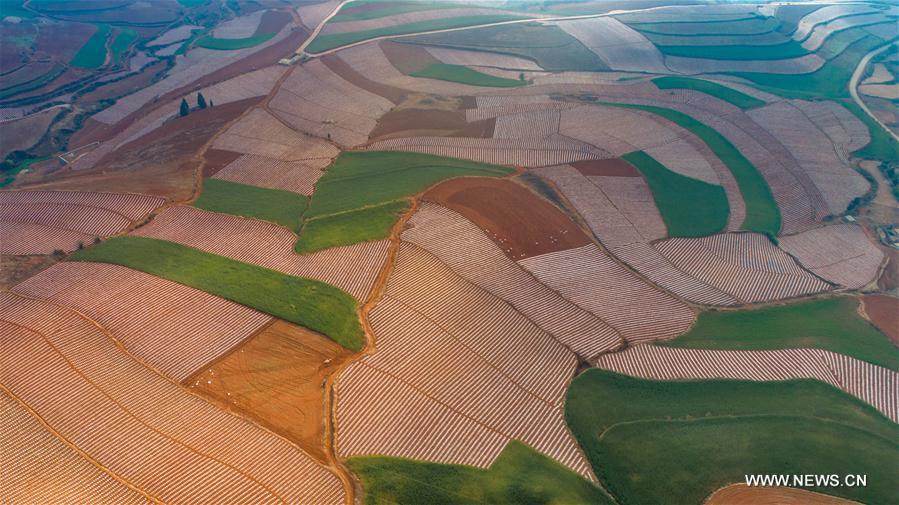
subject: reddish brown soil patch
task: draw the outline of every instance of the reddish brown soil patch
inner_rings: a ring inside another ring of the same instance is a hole
[[[401,72],[408,75],[421,70],[429,66],[440,62],[423,48],[416,45],[399,43],[387,41],[381,41],[380,46],[390,63]]]
[[[20,85],[34,80],[50,72],[56,66],[55,62],[49,61],[33,61],[19,67],[15,70],[7,73],[0,77],[0,89],[5,89]]]
[[[34,255],[22,256],[0,255],[0,289],[8,289],[30,277],[49,267],[58,261],[58,258],[51,255]]]
[[[886,255],[888,259],[888,262],[881,276],[878,280],[878,287],[884,290],[890,291],[899,288],[899,251],[888,247],[881,247],[881,249]]]
[[[325,337],[290,323],[279,320],[246,341],[230,353],[195,376],[185,380],[184,384],[210,398],[223,407],[250,417],[301,446],[307,452],[322,461],[326,461],[323,447],[324,427],[324,385],[326,378],[353,353]]]
[[[475,96],[460,96],[461,102],[461,109],[473,109],[477,108],[477,102]]]
[[[97,30],[97,25],[78,23],[66,23],[64,27],[57,25],[45,25],[40,28],[34,44],[35,57],[48,56],[53,58],[62,63],[67,63]]]
[[[349,8],[345,8],[340,11],[340,14],[345,14],[349,15],[353,14],[366,13],[372,11],[388,8],[405,6],[406,4],[402,2],[374,2],[372,3]]]
[[[608,176],[631,177],[640,177],[640,174],[634,166],[619,158],[613,158],[609,159],[579,161],[570,164],[579,171],[582,175],[589,176]]]
[[[465,115],[463,111],[451,111],[424,109],[404,109],[400,110],[392,110],[380,118],[376,127],[371,134],[371,140],[415,136],[445,136],[491,138],[495,125],[495,119],[486,120],[469,123],[465,121]]]
[[[37,144],[44,135],[55,117],[63,112],[63,108],[52,108],[18,120],[0,123],[0,158],[4,158],[10,152],[16,150],[25,150]]]
[[[899,299],[883,295],[869,295],[862,297],[863,308],[865,313],[875,326],[890,338],[895,344],[899,345]]]
[[[152,83],[154,78],[160,73],[166,69],[166,63],[159,61],[151,64],[145,67],[138,73],[120,80],[109,83],[99,87],[85,94],[80,96],[80,103],[84,103],[95,102],[106,99],[116,99],[147,86]]]
[[[322,62],[332,71],[342,78],[362,89],[383,97],[395,104],[402,102],[407,92],[403,89],[373,81],[365,77],[354,69],[347,63],[335,54],[330,54],[321,58]]]
[[[270,33],[277,33],[292,20],[290,14],[280,11],[269,10],[264,13],[261,18],[256,30],[253,35],[254,36]]]
[[[720,489],[707,499],[704,505],[844,505],[858,505],[858,502],[801,489],[782,487],[749,487],[744,484],[735,484]]]
[[[484,178],[458,178],[441,183],[424,194],[423,199],[441,204],[461,214],[479,226],[514,260],[585,245],[591,242],[576,225],[554,206],[518,184],[506,179]]]
[[[204,155],[206,162],[204,166],[203,173],[203,177],[211,177],[217,173],[226,166],[241,156],[241,153],[231,151],[215,149],[207,149]]]

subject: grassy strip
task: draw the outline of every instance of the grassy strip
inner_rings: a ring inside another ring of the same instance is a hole
[[[899,351],[887,338],[858,314],[858,301],[847,296],[787,305],[741,311],[703,312],[689,332],[673,340],[658,343],[663,346],[686,348],[741,350],[783,349],[794,348],[819,348],[846,355],[894,370],[899,372]]]
[[[122,57],[125,51],[138,39],[139,35],[135,30],[128,28],[122,28],[110,46],[113,61],[115,65],[121,63]]]
[[[711,184],[679,174],[670,170],[649,155],[642,151],[634,151],[621,157],[637,168],[646,179],[657,207],[667,227],[669,237],[701,237],[716,233],[726,228],[729,212],[729,206],[724,189],[720,186]]]
[[[480,72],[462,65],[456,65],[441,63],[434,63],[423,69],[413,73],[411,75],[417,77],[429,78],[477,86],[496,87],[504,88],[517,87],[527,84],[526,81],[498,77]]]
[[[718,487],[743,480],[743,474],[766,473],[800,474],[809,473],[867,473],[869,488],[843,489],[847,497],[871,503],[885,503],[882,493],[895,482],[897,448],[896,443],[899,427],[868,405],[827,384],[812,380],[769,382],[722,380],[694,381],[657,381],[640,379],[593,368],[577,377],[570,386],[565,403],[567,421],[596,473],[621,504],[666,503],[699,503]]]
[[[0,90],[0,99],[4,99],[12,96],[39,88],[52,81],[64,73],[66,68],[63,64],[55,63],[53,67],[47,72],[34,79]]]
[[[791,40],[783,43],[771,45],[658,45],[659,50],[665,55],[692,58],[727,60],[776,60],[800,57],[811,53],[795,41]]]
[[[701,79],[687,77],[671,76],[666,76],[653,79],[652,82],[660,89],[689,89],[705,93],[728,102],[744,110],[765,105],[764,101],[743,93],[732,88],[713,82]]]
[[[276,223],[295,231],[299,230],[302,215],[308,204],[308,197],[288,191],[264,188],[215,179],[208,178],[204,180],[203,192],[193,205],[198,208],[210,211],[260,219]]]
[[[306,50],[310,53],[316,53],[373,38],[384,36],[407,34],[434,30],[472,26],[483,24],[521,19],[523,16],[508,14],[496,14],[498,15],[468,16],[449,18],[435,19],[356,32],[338,33],[319,35],[310,43]]]
[[[364,337],[356,312],[356,301],[343,290],[316,280],[288,275],[255,265],[212,254],[172,242],[141,237],[123,236],[109,239],[90,248],[76,252],[70,258],[74,260],[111,263],[125,266],[177,282],[256,309],[322,333],[346,348],[359,351],[364,345]]]
[[[98,29],[78,51],[69,62],[73,66],[94,69],[100,68],[105,62],[107,52],[106,47],[106,43],[111,31],[111,27],[106,24],[97,24]]]
[[[485,470],[469,466],[429,463],[393,457],[367,456],[350,458],[347,465],[360,477],[364,491],[364,504],[430,503],[435,504],[565,504],[588,503],[602,505],[609,505],[613,502],[599,489],[564,466],[518,441],[513,440],[506,447],[490,468]]]
[[[235,50],[253,47],[263,43],[275,36],[277,32],[270,32],[249,37],[229,39],[223,38],[216,38],[209,35],[197,39],[195,44],[196,46],[214,50]]]
[[[460,4],[448,3],[426,2],[401,2],[406,5],[400,5],[389,7],[383,7],[363,12],[345,14],[345,11],[364,6],[382,4],[393,4],[400,3],[395,0],[387,2],[380,0],[357,0],[346,4],[341,8],[340,12],[328,21],[333,23],[374,19],[388,16],[413,12],[437,10],[452,8],[465,7]]]
[[[781,222],[781,215],[768,184],[752,163],[747,160],[738,149],[714,129],[690,116],[675,110],[660,107],[643,105],[606,103],[606,105],[644,110],[661,116],[692,132],[705,142],[713,152],[730,170],[738,185],[746,207],[746,216],[742,224],[742,229],[766,234],[774,238],[780,230]]]
[[[333,247],[351,245],[355,243],[377,240],[388,236],[391,228],[397,220],[409,207],[408,201],[400,200],[375,206],[312,219],[305,222],[295,247],[296,253],[305,254]]]
[[[840,103],[856,116],[861,122],[865,124],[869,132],[870,137],[870,141],[866,146],[851,153],[852,155],[863,158],[899,163],[899,143],[878,123],[861,109],[861,107],[853,101],[844,101]]]
[[[29,158],[16,163],[11,161],[5,160],[0,163],[0,176],[3,176],[0,180],[0,188],[7,186],[13,182],[19,173],[34,164],[49,160],[54,156],[48,156]]]

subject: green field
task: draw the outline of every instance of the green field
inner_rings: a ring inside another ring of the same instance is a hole
[[[853,155],[858,157],[899,163],[899,143],[878,123],[869,116],[853,101],[845,100],[840,103],[856,116],[861,121],[866,125],[871,139],[868,145],[851,153]]]
[[[660,89],[688,89],[702,92],[728,102],[742,109],[746,109],[763,106],[765,102],[729,87],[713,82],[701,79],[675,76],[666,76],[653,79],[652,82]]]
[[[687,37],[722,36],[731,36],[736,38],[741,36],[766,34],[775,30],[780,26],[780,22],[774,18],[764,18],[756,16],[725,19],[694,20],[685,17],[683,21],[671,21],[643,23],[630,21],[623,19],[626,24],[637,31],[654,34],[665,35],[674,35]]]
[[[116,64],[121,63],[124,52],[138,39],[139,35],[134,29],[125,28],[120,30],[110,47],[112,54],[112,61]]]
[[[209,2],[209,0],[178,0],[179,4],[185,7],[190,8],[201,6]]]
[[[658,45],[659,50],[666,55],[683,57],[728,60],[767,60],[786,59],[800,57],[810,53],[797,42],[792,40],[785,43],[770,45]]]
[[[570,427],[604,485],[621,504],[675,503],[698,504],[719,487],[744,480],[744,474],[766,473],[783,474],[868,474],[868,488],[831,488],[814,490],[871,503],[896,503],[894,487],[899,469],[895,464],[899,449],[896,443],[899,427],[868,405],[827,384],[812,380],[765,382],[721,380],[697,381],[656,381],[634,378],[599,369],[590,369],[574,380],[566,398],[566,417]]]
[[[505,88],[522,86],[528,83],[522,80],[503,78],[483,73],[461,65],[456,65],[441,63],[434,63],[423,69],[413,73],[411,75],[417,77],[429,78],[477,86],[496,87]]]
[[[94,69],[100,68],[105,62],[107,53],[106,46],[106,42],[111,32],[111,26],[104,24],[97,24],[98,29],[77,52],[69,62],[73,66]]]
[[[464,160],[416,153],[371,151],[367,152],[343,152],[316,185],[316,190],[305,216],[305,224],[296,250],[309,253],[325,245],[345,245],[367,240],[385,238],[398,213],[407,205],[407,198],[444,179],[466,175],[487,176],[501,176],[514,172],[509,168]]]
[[[647,181],[658,209],[666,225],[669,237],[702,237],[722,231],[726,226],[729,213],[729,206],[724,189],[720,186],[711,184],[673,172],[643,151],[634,151],[621,157],[637,168]]]
[[[535,23],[521,23],[512,25],[478,28],[462,31],[432,34],[401,39],[398,41],[427,45],[485,51],[518,56],[534,61],[543,68],[549,71],[601,71],[608,70],[607,65],[594,53],[573,37],[557,26],[542,25]]]
[[[244,38],[227,39],[221,38],[216,38],[208,35],[198,38],[195,43],[196,46],[214,50],[234,50],[247,48],[256,46],[267,41],[276,35],[276,31]]]
[[[609,505],[613,503],[601,490],[564,466],[514,439],[506,447],[490,468],[486,470],[468,466],[429,463],[399,458],[375,456],[353,457],[348,460],[349,467],[361,479],[365,504],[523,504],[586,504]]]
[[[295,232],[299,230],[302,215],[308,204],[308,197],[288,191],[270,189],[247,185],[217,179],[205,178],[203,185],[203,190],[200,196],[194,203],[195,207],[214,212],[218,212],[264,220],[281,225]]]
[[[347,348],[359,351],[366,341],[356,313],[356,302],[349,294],[334,286],[312,279],[288,275],[255,265],[212,254],[172,242],[142,237],[124,236],[115,237],[73,254],[70,260],[102,262],[121,265],[184,284],[320,332]]]
[[[658,343],[663,346],[687,348],[741,350],[804,348],[823,349],[853,357],[894,370],[899,372],[899,350],[879,331],[857,313],[858,301],[850,297],[837,297],[787,305],[750,310],[702,312],[690,331],[676,339]]]
[[[742,224],[742,229],[766,234],[774,238],[780,230],[781,222],[780,212],[766,181],[754,166],[726,139],[714,129],[690,116],[674,110],[660,107],[643,105],[606,103],[605,105],[639,109],[654,113],[671,121],[692,132],[705,142],[713,152],[730,170],[738,185],[746,207],[746,216]]]
[[[435,2],[418,2],[398,0],[355,0],[344,5],[338,13],[328,21],[334,23],[350,21],[356,21],[381,18],[387,16],[412,12],[427,11],[451,8],[464,7],[464,5],[451,3]],[[367,11],[347,14],[343,12],[356,8],[371,5],[381,5],[381,7]]]
[[[472,26],[497,22],[521,19],[521,15],[505,14],[498,14],[494,15],[470,16],[436,19],[392,26],[362,31],[319,35],[307,46],[306,51],[313,54],[361,41],[384,36],[400,35],[434,30]]]
[[[295,246],[296,253],[304,254],[333,247],[351,245],[355,243],[377,240],[387,237],[393,225],[397,220],[410,206],[408,200],[397,200],[384,204],[311,219],[304,222],[300,237]]]

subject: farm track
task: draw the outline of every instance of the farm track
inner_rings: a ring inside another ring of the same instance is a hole
[[[897,40],[893,40],[877,48],[865,55],[859,63],[852,75],[849,85],[849,90],[852,98],[862,109],[868,116],[876,122],[897,141],[899,141],[899,135],[891,129],[886,126],[870,109],[860,97],[858,91],[859,82],[869,62],[876,56],[882,52],[897,44]]]

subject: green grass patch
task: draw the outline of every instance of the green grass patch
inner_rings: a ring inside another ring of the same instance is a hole
[[[746,209],[746,216],[742,224],[742,229],[766,234],[773,237],[779,232],[781,224],[781,215],[767,182],[753,165],[726,139],[714,129],[690,116],[675,110],[660,107],[634,104],[620,104],[608,103],[604,105],[639,109],[654,113],[671,121],[692,132],[705,142],[713,152],[730,170],[738,184]]]
[[[308,204],[308,197],[288,191],[264,188],[209,178],[204,179],[203,191],[194,204],[195,207],[205,210],[264,220],[281,225],[295,232],[299,229],[302,215]]]
[[[228,38],[216,38],[208,35],[198,38],[195,43],[196,46],[214,50],[235,50],[253,47],[263,43],[275,36],[277,32],[269,32],[263,34],[242,38],[226,39]]]
[[[465,66],[441,63],[434,63],[423,69],[411,74],[411,76],[435,79],[477,86],[496,87],[504,88],[524,86],[527,81],[498,77],[480,72]]]
[[[657,344],[662,346],[688,348],[742,350],[809,348],[823,349],[846,355],[894,370],[899,372],[899,352],[889,339],[859,315],[857,311],[858,300],[848,297],[838,297],[781,306],[739,311],[702,312],[691,330],[678,338]]]
[[[328,21],[334,23],[352,21],[375,19],[387,16],[415,12],[437,10],[451,8],[457,8],[463,5],[452,3],[424,2],[400,2],[393,0],[387,2],[380,0],[357,0],[346,4],[341,8],[340,12]],[[381,5],[381,7],[362,12],[350,13],[344,12],[356,8],[371,5]],[[403,3],[403,5],[394,5],[398,3]],[[387,3],[387,7],[382,5]]]
[[[700,237],[717,233],[725,228],[729,213],[729,206],[724,189],[720,186],[711,184],[679,174],[670,170],[649,155],[642,151],[634,151],[621,157],[637,168],[646,179],[657,207],[667,227],[669,236],[674,237]]]
[[[825,383],[812,380],[765,382],[722,380],[694,381],[656,381],[634,378],[594,368],[574,379],[566,398],[566,419],[600,479],[622,505],[654,503],[699,503],[720,486],[743,481],[744,474],[769,473],[782,474],[829,473],[869,475],[867,488],[833,488],[816,490],[869,503],[894,503],[896,498],[892,483],[896,482],[899,427],[870,406]]]
[[[685,17],[683,21],[667,21],[643,23],[623,20],[630,27],[641,32],[662,35],[672,35],[688,37],[728,36],[735,37],[766,34],[776,30],[780,26],[780,22],[775,18],[766,18],[758,16],[725,19],[692,20]]]
[[[364,337],[356,312],[356,302],[348,293],[334,286],[312,279],[288,275],[255,265],[212,254],[172,242],[142,237],[123,236],[109,239],[69,256],[74,260],[118,264],[177,282],[253,308],[319,332],[347,348],[359,351],[364,345]]]
[[[537,23],[520,23],[511,25],[478,28],[462,31],[431,34],[401,39],[398,41],[427,45],[484,51],[517,56],[532,60],[548,71],[601,71],[608,70],[607,65],[594,53],[573,37],[557,26],[542,25]]]
[[[135,30],[128,28],[122,28],[110,46],[110,48],[112,55],[112,61],[116,64],[121,63],[124,52],[138,39],[139,35]]]
[[[411,504],[416,503],[447,504],[587,504],[609,505],[613,502],[598,488],[567,468],[520,442],[513,440],[506,447],[490,468],[485,470],[469,466],[431,463],[391,457],[373,456],[352,457],[348,461],[351,470],[361,478],[365,504]]]
[[[100,68],[105,62],[107,53],[106,42],[111,32],[111,26],[104,24],[99,24],[97,30],[85,43],[72,58],[69,63],[73,66],[94,69]]]
[[[852,155],[863,158],[899,163],[899,142],[878,123],[861,109],[854,101],[847,100],[840,103],[857,117],[861,122],[865,124],[869,132],[870,137],[870,141],[866,146],[851,153]]]
[[[1,163],[0,164],[0,176],[3,176],[0,180],[0,188],[10,185],[15,179],[18,174],[24,170],[28,169],[31,165],[52,159],[54,156],[42,156],[29,158],[16,162],[13,161],[8,158]]]
[[[770,45],[658,45],[659,50],[666,55],[691,58],[730,60],[774,60],[794,58],[810,54],[800,43],[791,40],[783,43]]]
[[[498,14],[494,15],[470,16],[436,19],[398,25],[362,31],[319,35],[310,43],[306,50],[310,53],[316,53],[361,41],[384,36],[398,35],[442,29],[455,28],[521,19],[521,15],[505,14]]]
[[[671,76],[666,76],[653,79],[652,82],[660,89],[688,89],[702,92],[728,102],[742,109],[748,109],[763,106],[766,102],[726,86],[713,82],[701,79],[687,77]]]
[[[178,0],[179,4],[185,7],[190,8],[198,7],[206,4],[210,0]]]
[[[305,222],[295,247],[296,253],[305,254],[333,247],[351,245],[355,243],[377,240],[388,236],[391,228],[401,214],[411,206],[407,200],[399,200],[383,204],[312,219]]]

